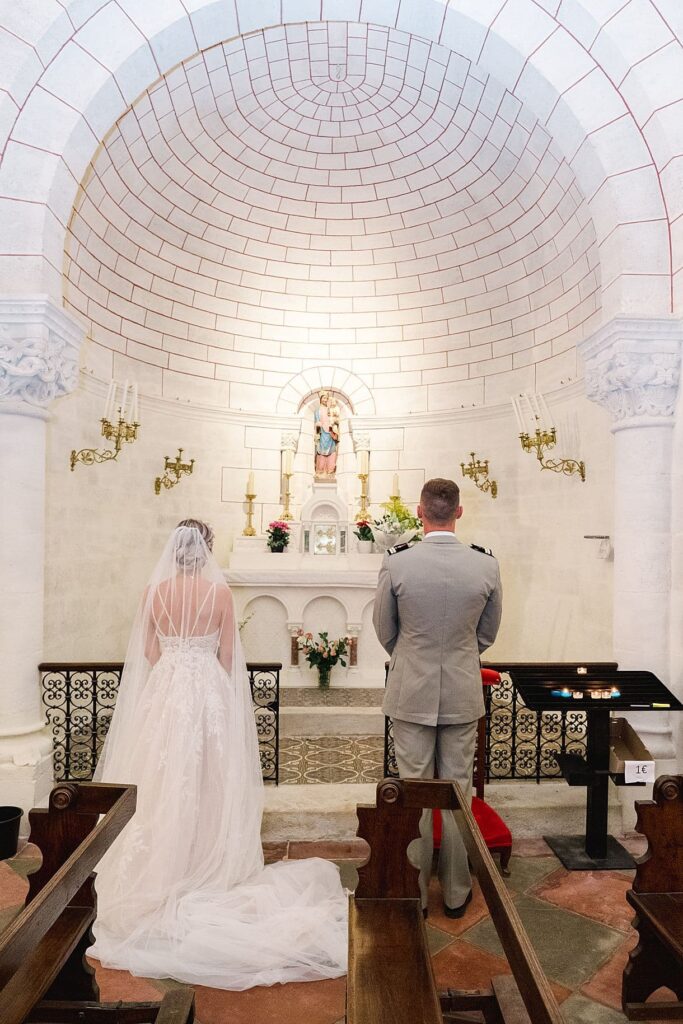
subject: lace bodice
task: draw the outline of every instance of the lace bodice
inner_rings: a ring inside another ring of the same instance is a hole
[[[186,652],[196,654],[207,654],[213,657],[217,655],[219,640],[219,630],[210,634],[187,637],[182,637],[157,633],[162,655],[168,653],[178,654]]]

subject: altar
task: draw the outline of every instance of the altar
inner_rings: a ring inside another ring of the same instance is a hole
[[[290,542],[284,552],[270,552],[264,536],[240,537],[235,540],[225,577],[233,592],[238,620],[242,623],[241,636],[247,659],[281,661],[283,666],[281,679],[284,686],[318,686],[317,672],[310,668],[297,648],[296,635],[299,629],[314,634],[326,631],[330,639],[345,636],[351,637],[350,655],[346,668],[338,663],[332,670],[331,687],[383,687],[386,655],[374,633],[372,614],[381,554],[361,553],[353,533],[354,523],[335,483],[315,481],[301,509],[299,521],[290,523]]]

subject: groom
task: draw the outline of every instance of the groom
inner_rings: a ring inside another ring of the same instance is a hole
[[[478,719],[484,714],[479,655],[494,642],[501,618],[502,591],[497,560],[485,549],[463,544],[455,536],[455,524],[462,514],[458,486],[453,481],[436,478],[423,485],[417,512],[424,525],[424,541],[413,546],[400,545],[386,554],[380,571],[373,620],[379,641],[391,657],[383,711],[392,718],[396,757],[400,778],[433,778],[436,766],[439,778],[457,780],[467,798],[471,799],[473,764]],[[466,850],[451,811],[444,812],[439,874],[447,917],[462,917],[471,898],[471,885]],[[431,811],[424,811],[420,824],[419,858],[421,899],[425,915],[433,848]]]

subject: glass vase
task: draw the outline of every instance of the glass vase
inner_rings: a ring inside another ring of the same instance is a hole
[[[318,683],[320,689],[329,689],[332,666],[328,664],[318,664]]]

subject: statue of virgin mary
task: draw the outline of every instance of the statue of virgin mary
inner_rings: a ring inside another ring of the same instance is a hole
[[[314,414],[315,444],[315,475],[317,479],[326,480],[334,477],[336,473],[337,453],[339,439],[340,421],[340,409],[329,392],[325,391],[319,393],[319,405]]]

